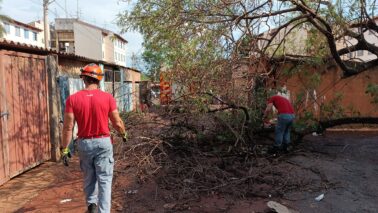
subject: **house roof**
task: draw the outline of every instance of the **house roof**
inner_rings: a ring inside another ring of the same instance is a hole
[[[19,50],[34,53],[43,54],[47,54],[51,52],[52,52],[52,50],[41,47],[40,47],[33,45],[26,44],[18,42],[16,42],[4,39],[5,38],[1,38],[0,41],[0,49],[15,50]]]
[[[126,67],[124,68],[137,72],[141,73],[142,72],[136,69],[137,68]]]
[[[114,67],[119,67],[133,70],[139,72],[141,71],[139,71],[133,68],[132,68],[121,66],[117,64],[104,61],[100,60],[91,59],[83,56],[76,55],[72,53],[68,53],[55,51],[54,50],[36,46],[34,45],[26,44],[12,41],[1,38],[0,41],[0,49],[3,49],[17,51],[23,51],[28,53],[32,53],[44,55],[54,54],[59,56],[60,57],[70,59],[76,59],[82,61],[96,63],[100,63],[106,65],[108,65]]]
[[[21,26],[29,29],[35,31],[40,32],[44,31],[40,29],[32,26],[28,24],[18,21],[8,17],[7,19],[2,22],[6,22]]]

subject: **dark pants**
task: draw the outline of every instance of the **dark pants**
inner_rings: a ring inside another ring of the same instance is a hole
[[[290,142],[290,133],[291,127],[293,123],[294,118],[295,118],[294,114],[279,114],[278,117],[277,125],[275,127],[275,146],[280,147],[283,143],[285,144],[289,144]]]

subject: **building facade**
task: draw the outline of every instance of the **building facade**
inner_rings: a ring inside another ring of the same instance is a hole
[[[4,29],[4,34],[3,32],[2,38],[3,38],[9,41],[18,42],[24,44],[36,46],[40,47],[44,47],[44,42],[43,29],[38,28],[38,27],[23,23],[12,19],[7,19],[9,20],[3,21],[1,23]]]
[[[57,51],[75,54],[81,56],[110,63],[114,63],[121,66],[126,66],[126,47],[127,41],[119,35],[110,31],[79,20],[80,19],[57,18],[55,20],[55,24],[52,41],[52,48]]]

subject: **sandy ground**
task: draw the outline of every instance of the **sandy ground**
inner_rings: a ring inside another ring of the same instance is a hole
[[[367,133],[358,132],[338,133],[328,133],[323,136],[308,136],[302,144],[291,154],[281,159],[287,165],[296,165],[309,172],[303,174],[303,178],[312,180],[308,187],[286,193],[281,197],[237,198],[219,195],[209,195],[180,203],[168,202],[169,191],[160,190],[152,179],[149,183],[140,184],[128,173],[120,171],[113,183],[113,199],[112,212],[227,212],[236,213],[267,212],[266,202],[270,200],[276,201],[300,212],[334,212],[338,213],[359,212],[378,212],[378,133],[371,132]],[[68,168],[56,163],[46,163],[12,180],[0,187],[0,212],[85,212],[86,208],[82,188],[81,173],[76,159]],[[315,201],[315,197],[324,193],[324,198],[320,201]]]

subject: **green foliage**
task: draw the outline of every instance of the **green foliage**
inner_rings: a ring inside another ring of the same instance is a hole
[[[336,93],[333,99],[331,99],[328,103],[320,105],[320,119],[323,120],[329,120],[334,119],[341,118],[346,116],[345,111],[345,109],[341,103],[341,102],[343,98],[343,94],[341,93]]]
[[[324,35],[320,34],[316,29],[312,28],[307,31],[307,38],[305,42],[305,47],[307,54],[313,56],[310,61],[312,65],[319,65],[324,64],[323,59],[325,57],[329,55],[330,54],[327,41]]]
[[[344,8],[357,8],[360,3],[353,1],[342,1],[330,2],[331,6],[321,5],[316,1],[274,1],[266,3],[245,0],[237,1],[191,1],[169,0],[138,0],[132,10],[119,14],[118,23],[123,31],[134,30],[141,32],[144,37],[144,49],[143,58],[147,65],[148,76],[156,82],[162,69],[172,72],[172,80],[183,88],[182,94],[195,94],[191,97],[186,99],[190,110],[200,113],[207,111],[210,101],[198,94],[209,91],[221,96],[226,102],[238,104],[247,102],[245,96],[241,94],[231,99],[227,92],[234,89],[223,81],[231,81],[234,67],[242,62],[252,67],[261,62],[259,56],[265,56],[270,59],[276,56],[286,56],[304,58],[307,59],[283,70],[284,78],[299,74],[308,90],[315,90],[321,82],[321,74],[317,68],[325,64],[322,58],[330,56],[329,41],[345,34],[345,27],[350,23],[355,22],[360,10],[348,11]],[[252,98],[248,95],[251,119],[251,125],[261,125],[261,113],[264,107],[267,96],[266,91],[262,88],[254,91],[250,91]],[[331,118],[338,117],[344,114],[344,110],[339,103],[343,100],[341,95],[337,95],[334,99],[320,107],[321,118]],[[299,125],[312,124],[314,120],[314,112],[305,112],[303,118]],[[260,41],[266,41],[275,35],[266,51],[261,50]],[[304,97],[304,93],[300,93],[295,105],[299,106]],[[291,12],[275,15],[268,15],[292,8]],[[317,13],[309,18],[307,8]],[[331,39],[327,40],[324,35],[329,35]],[[249,81],[250,76],[243,76]],[[312,57],[299,57],[304,55]]]
[[[350,106],[347,106],[345,110],[348,114],[350,116],[355,117],[359,117],[361,115],[360,111],[359,111],[352,105],[348,105]]]
[[[141,73],[141,81],[150,81],[151,80],[149,76],[148,77],[145,73]]]
[[[316,128],[318,123],[317,122],[313,113],[314,112],[309,111],[305,111],[303,114],[297,115],[297,116],[294,123],[293,122],[293,127],[297,132],[301,132],[302,131],[309,128],[314,129]]]
[[[369,83],[366,88],[365,93],[369,95],[370,95],[371,99],[372,97],[371,103],[374,104],[378,104],[378,84],[373,84]]]
[[[9,20],[9,17],[4,15],[0,14],[0,23],[3,23],[1,22]],[[0,25],[0,37],[2,37],[5,31],[4,26],[3,28],[3,24],[1,24]],[[2,2],[2,0],[0,0],[0,5]],[[0,8],[1,10],[1,5]]]
[[[222,120],[224,124],[228,123],[228,126],[224,126],[222,132],[218,132],[217,139],[218,141],[223,142],[230,142],[235,141],[236,137],[236,135],[232,132],[230,128],[239,133],[242,128],[245,121],[245,116],[243,112],[241,111],[234,110],[230,111],[226,111],[218,112],[216,116],[217,116],[218,119]]]
[[[149,72],[155,72],[164,65],[169,68],[173,66],[175,62],[180,61],[181,68],[192,69],[195,65],[199,66],[208,64],[209,62],[218,58],[222,52],[217,52],[220,50],[219,39],[222,30],[216,27],[209,30],[207,26],[199,23],[191,23],[184,20],[181,14],[187,11],[195,10],[196,2],[186,1],[179,1],[169,0],[157,2],[153,1],[142,1],[137,2],[135,6],[131,12],[126,12],[119,15],[118,24],[125,30],[131,29],[140,31],[144,36],[146,52],[143,56],[146,62],[150,64]]]
[[[316,72],[313,73],[309,75],[308,76],[308,85],[307,85],[309,89],[314,89],[318,87],[320,85],[321,81],[321,74]]]
[[[305,97],[304,99],[305,95],[305,93],[306,92],[302,91],[298,93],[293,104],[293,106],[296,112],[300,111],[297,109],[300,109],[305,100],[304,101]]]

